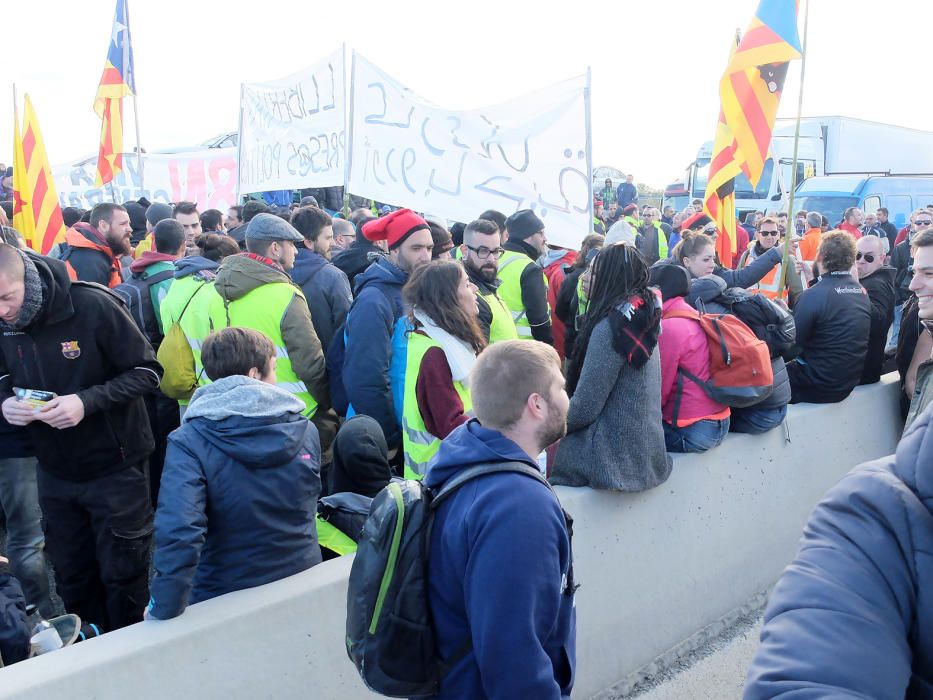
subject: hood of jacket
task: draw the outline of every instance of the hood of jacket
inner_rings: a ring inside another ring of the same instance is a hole
[[[215,282],[215,289],[223,299],[231,301],[241,298],[254,289],[266,284],[286,282],[291,283],[291,278],[285,273],[261,262],[249,257],[245,253],[225,258],[218,271]]]
[[[576,256],[576,252],[562,249],[548,249],[538,260],[540,265],[544,268],[548,268],[553,264],[568,258],[564,261],[568,264],[572,264]]]
[[[298,248],[291,276],[294,282],[300,286],[304,286],[314,274],[315,274],[323,267],[328,264],[328,260],[318,253],[303,246]]]
[[[174,278],[178,279],[196,274],[200,272],[214,272],[220,267],[219,263],[210,260],[201,256],[192,256],[179,259],[175,263],[175,268]],[[215,276],[211,274],[207,279],[211,279]]]
[[[930,425],[933,420],[933,409],[928,407],[908,428],[897,447],[893,470],[895,474],[925,505],[933,517],[933,462],[925,457],[933,447],[933,430]]]
[[[410,275],[395,265],[386,257],[379,257],[363,272],[356,276],[355,282],[354,297],[359,296],[366,286],[380,287],[394,287],[401,288],[407,281]]]
[[[104,236],[95,228],[89,224],[84,222],[78,222],[71,228],[66,231],[65,242],[69,245],[75,248],[83,248],[97,250],[107,255],[108,257],[113,258],[113,254]]]
[[[169,254],[161,253],[151,250],[147,250],[141,254],[139,258],[134,261],[130,266],[130,271],[135,275],[140,275],[145,272],[146,268],[156,263],[163,262],[167,262],[173,264],[177,258],[173,255]]]
[[[194,394],[183,419],[185,424],[191,424],[205,440],[231,458],[252,468],[264,468],[278,466],[292,460],[303,446],[310,423],[301,414],[305,407],[304,402],[278,387],[241,375],[226,377],[198,389]]]
[[[537,469],[539,465],[515,443],[497,431],[486,429],[476,419],[472,419],[451,432],[441,444],[439,450],[430,462],[424,481],[429,488],[439,488],[450,478],[465,468],[477,464],[496,463],[510,461],[521,462]]]
[[[42,307],[30,326],[46,322],[53,323],[70,316],[74,312],[74,308],[70,295],[71,282],[65,263],[55,259],[29,252],[26,253],[35,265],[42,285]]]

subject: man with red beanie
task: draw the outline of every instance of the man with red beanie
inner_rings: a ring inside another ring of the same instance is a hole
[[[389,450],[401,446],[401,435],[393,404],[389,375],[392,352],[392,338],[395,324],[403,314],[401,290],[413,269],[431,261],[433,244],[430,228],[424,219],[408,209],[401,209],[362,225],[362,234],[368,241],[387,241],[389,255],[377,259],[355,280],[355,298],[347,317],[345,335],[345,349],[341,377],[348,404],[347,415],[367,414],[381,424]]]

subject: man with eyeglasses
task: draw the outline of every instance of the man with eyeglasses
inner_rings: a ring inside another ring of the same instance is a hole
[[[879,381],[885,359],[885,347],[888,331],[894,318],[895,294],[895,269],[884,265],[886,239],[873,235],[866,235],[856,243],[856,265],[859,282],[868,294],[871,305],[871,323],[868,350],[860,384],[870,384]]]
[[[518,339],[518,334],[509,309],[499,297],[496,290],[501,283],[497,277],[500,256],[505,252],[501,245],[501,232],[493,221],[478,219],[468,224],[464,230],[463,243],[460,248],[462,262],[469,279],[477,287],[478,323],[488,343]]]
[[[803,284],[796,270],[796,257],[791,254],[786,268],[782,261],[774,267],[756,284],[748,289],[753,292],[762,294],[772,300],[781,299],[788,302],[792,307],[803,290]],[[778,246],[780,233],[778,220],[772,217],[766,217],[759,224],[756,240],[741,256],[736,267],[737,271],[743,269],[770,250]],[[778,287],[783,275],[784,285],[782,292],[778,295]]]
[[[668,258],[668,240],[671,232],[668,226],[665,232],[666,224],[661,224],[658,209],[649,206],[644,208],[641,219],[641,224],[637,230],[636,247],[641,252],[649,266],[660,260]]]

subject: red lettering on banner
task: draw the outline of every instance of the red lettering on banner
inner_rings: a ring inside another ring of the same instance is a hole
[[[210,163],[208,173],[212,188],[208,203],[208,208],[224,209],[236,203],[236,159],[232,158],[215,158]]]

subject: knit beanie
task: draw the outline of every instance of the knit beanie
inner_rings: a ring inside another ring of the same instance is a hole
[[[543,221],[530,209],[518,210],[506,220],[506,228],[508,232],[509,238],[522,241],[535,234],[541,231],[545,228]]]
[[[679,265],[661,262],[651,266],[649,273],[649,284],[658,288],[661,292],[663,301],[677,297],[684,297],[690,290],[690,280],[688,271]]]
[[[37,269],[33,261],[22,250],[14,249],[22,258],[25,270],[24,279],[25,290],[23,304],[15,321],[11,325],[0,319],[0,330],[21,330],[29,326],[38,314],[42,307],[43,295],[41,280]]]
[[[377,219],[367,221],[361,227],[363,235],[367,240],[373,241],[386,240],[390,249],[394,248],[403,243],[409,235],[419,230],[430,230],[427,222],[420,216],[409,209],[399,209]]]

